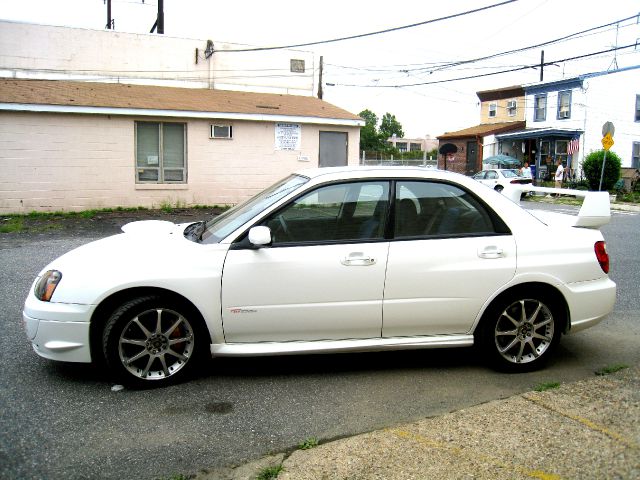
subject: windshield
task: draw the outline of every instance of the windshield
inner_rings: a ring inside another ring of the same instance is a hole
[[[298,175],[291,175],[275,184],[246,201],[237,205],[215,218],[206,223],[205,229],[201,237],[202,243],[217,243],[248,221],[284,197],[292,190],[308,181],[308,178]]]
[[[508,169],[510,170],[502,170],[502,173],[504,177],[509,178],[517,177],[521,176],[520,172],[516,171],[518,170]]]

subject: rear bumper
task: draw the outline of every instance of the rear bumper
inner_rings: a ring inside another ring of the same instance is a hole
[[[567,287],[569,291],[566,297],[568,303],[570,314],[570,324],[568,329],[568,333],[572,333],[580,331],[595,325],[608,316],[612,311],[615,303],[616,295],[616,285],[610,278],[606,277],[601,279],[591,281],[568,284]]]

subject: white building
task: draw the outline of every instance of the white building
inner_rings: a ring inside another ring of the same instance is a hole
[[[237,47],[212,42],[146,35],[0,22],[0,94],[0,214],[142,206],[235,204],[297,169],[358,163],[359,131],[364,122],[360,117],[314,97],[313,57],[306,52],[286,51],[262,53],[222,54],[216,49]]]
[[[602,149],[602,127],[605,122],[613,122],[615,129],[613,151],[622,159],[622,167],[640,168],[640,65],[611,71],[594,73],[574,78],[525,86],[526,102],[526,129],[497,135],[500,145],[500,153],[521,157],[523,152],[531,155],[525,159],[537,167],[537,178],[547,178],[555,169],[556,161],[560,160],[579,175],[582,160],[592,151]],[[571,140],[578,140],[571,145]]]

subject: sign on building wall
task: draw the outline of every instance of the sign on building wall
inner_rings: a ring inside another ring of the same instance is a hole
[[[275,150],[301,150],[301,124],[283,123],[276,123],[275,130]]]

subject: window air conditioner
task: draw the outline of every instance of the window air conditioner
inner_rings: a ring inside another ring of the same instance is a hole
[[[232,138],[232,125],[215,125],[211,124],[210,127],[210,138],[225,138],[229,139]]]

